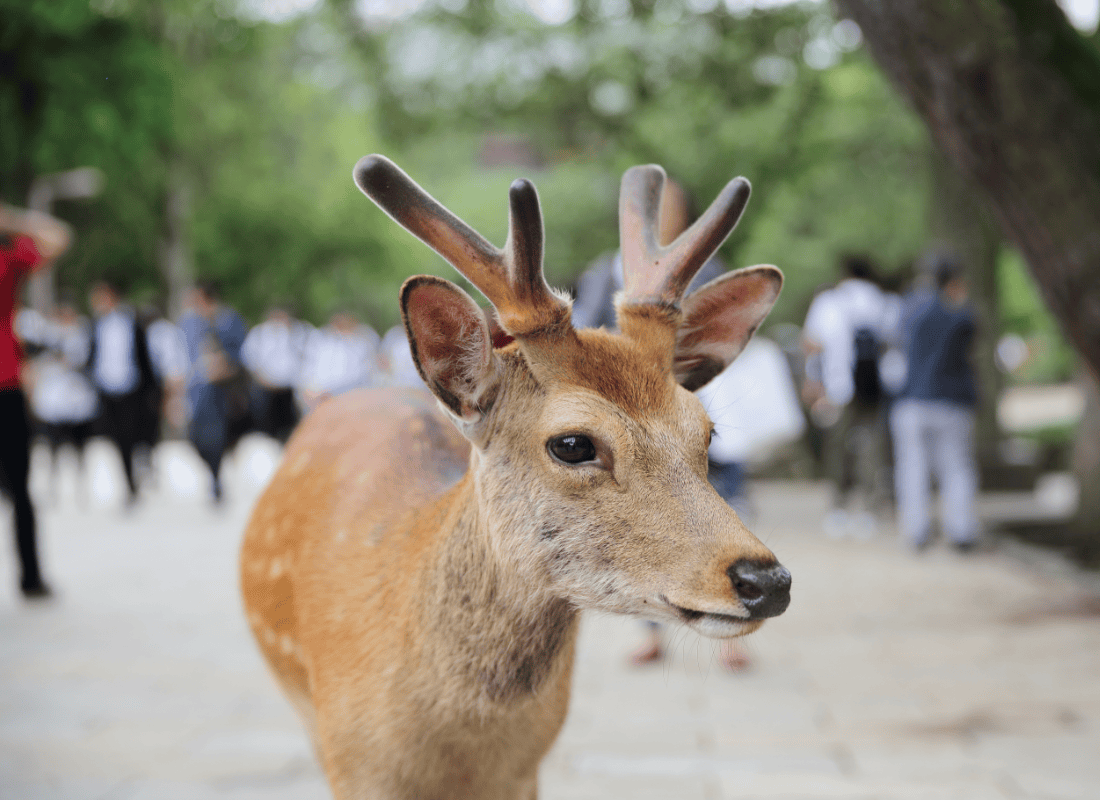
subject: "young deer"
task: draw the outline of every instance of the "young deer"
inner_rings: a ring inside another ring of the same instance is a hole
[[[538,766],[566,718],[580,608],[683,623],[707,637],[726,638],[747,634],[788,606],[790,575],[707,483],[707,452],[712,423],[693,394],[737,356],[776,300],[783,276],[771,265],[728,273],[682,298],[694,274],[731,232],[749,197],[744,179],[732,180],[704,215],[668,247],[658,245],[656,223],[665,177],[657,166],[634,167],[623,177],[620,212],[626,287],[617,304],[621,333],[572,328],[569,301],[547,287],[542,272],[542,221],[535,187],[521,179],[510,188],[510,233],[502,251],[486,241],[382,156],[365,157],[353,172],[359,188],[399,223],[440,253],[490,300],[495,320],[457,286],[438,277],[412,276],[401,289],[401,307],[416,365],[436,400],[413,390],[356,391],[325,402],[307,418],[287,448],[281,467],[255,509],[242,546],[242,585],[250,625],[271,667],[306,723],[336,798],[535,798]]]

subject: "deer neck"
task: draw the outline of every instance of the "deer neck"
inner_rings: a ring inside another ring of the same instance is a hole
[[[490,531],[489,516],[472,475],[468,473],[452,495],[446,536],[428,578],[423,609],[425,628],[433,632],[434,641],[428,645],[442,675],[454,676],[491,705],[511,705],[536,698],[569,678],[578,624],[578,610],[567,600],[553,593],[533,564],[527,563],[509,547],[501,546],[498,538],[509,531]]]

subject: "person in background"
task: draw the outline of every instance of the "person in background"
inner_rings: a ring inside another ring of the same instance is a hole
[[[380,338],[372,328],[359,322],[350,311],[338,311],[331,315],[328,326],[312,332],[307,343],[301,382],[299,388],[304,406],[310,411],[327,398],[358,388],[370,386],[375,378],[376,361]]]
[[[572,312],[574,327],[604,327],[612,331],[617,325],[614,298],[623,288],[624,277],[621,252],[617,250],[600,255],[578,278]],[[658,221],[660,242],[668,244],[689,226],[694,216],[694,204],[692,199],[680,184],[672,180],[666,180]],[[722,274],[726,270],[720,259],[712,257],[699,271],[693,279],[689,291],[706,283]]]
[[[919,552],[932,542],[930,475],[935,474],[942,501],[941,523],[945,535],[959,552],[973,551],[978,541],[978,523],[975,510],[977,483],[974,436],[974,407],[977,401],[977,388],[970,356],[976,333],[975,313],[968,303],[968,287],[958,263],[943,259],[936,269],[936,293],[913,312],[906,337],[908,369],[906,386],[890,417],[894,441],[896,492],[901,533],[909,547]]]
[[[239,439],[248,428],[250,418],[247,376],[241,366],[240,353],[248,328],[238,312],[220,303],[220,286],[214,281],[201,281],[188,295],[188,309],[179,322],[185,338],[190,366],[187,393],[190,416],[188,437],[211,473],[212,498],[215,504],[220,504],[224,498],[220,469],[225,454]]]
[[[157,383],[150,358],[147,340],[133,309],[122,302],[118,286],[106,279],[94,283],[90,293],[90,304],[95,316],[88,367],[89,376],[99,396],[98,428],[116,447],[121,458],[127,484],[126,508],[132,507],[138,500],[138,482],[134,464],[135,450],[148,424],[150,395]]]
[[[0,488],[13,505],[15,539],[21,569],[20,590],[25,599],[43,599],[52,594],[42,575],[37,548],[36,516],[28,488],[31,438],[26,399],[20,381],[22,350],[12,327],[17,294],[25,278],[33,271],[51,262],[67,250],[72,240],[71,230],[66,224],[46,214],[16,209],[0,203],[0,418],[3,422],[0,437]]]
[[[293,392],[301,376],[306,346],[313,329],[307,323],[294,319],[286,307],[274,306],[268,311],[265,321],[253,327],[246,337],[241,352],[242,361],[249,371],[252,379],[250,390],[255,423],[258,430],[285,444],[301,417]]]
[[[811,304],[803,328],[803,343],[808,364],[803,396],[811,402],[811,416],[824,431],[824,465],[834,487],[832,505],[824,524],[826,535],[868,538],[877,530],[877,516],[884,511],[887,496],[885,450],[886,438],[885,391],[880,374],[880,359],[897,323],[898,300],[877,286],[874,266],[863,256],[846,256],[842,261],[843,277],[835,287],[818,293]],[[853,496],[860,502],[854,511],[849,508]]]
[[[804,433],[806,425],[789,365],[783,350],[771,338],[758,334],[749,340],[744,349],[725,370],[696,392],[714,425],[714,433],[709,450],[709,481],[745,522],[752,521],[754,511],[748,494],[747,467],[750,460],[759,460],[782,445],[797,440]]]
[[[160,384],[159,413],[160,420],[166,421],[170,430],[182,431],[186,423],[185,404],[184,400],[189,367],[189,362],[186,339],[181,329],[167,318],[161,304],[145,306],[139,314],[146,331],[151,362]]]
[[[75,450],[78,476],[84,473],[84,451],[91,436],[98,409],[98,398],[95,390],[84,371],[90,354],[91,340],[88,322],[78,314],[72,301],[63,299],[55,308],[45,343],[46,349],[34,362],[36,375],[31,395],[31,408],[40,425],[40,431],[48,443],[51,455],[51,493],[56,500],[60,448],[70,444]]]

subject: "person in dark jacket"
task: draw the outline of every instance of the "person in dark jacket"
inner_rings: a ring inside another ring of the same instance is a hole
[[[907,337],[908,374],[905,387],[893,410],[891,422],[895,453],[895,480],[901,533],[910,547],[919,551],[931,543],[933,537],[931,513],[931,478],[934,473],[941,495],[941,524],[944,533],[958,551],[970,551],[977,545],[978,527],[975,509],[977,478],[974,438],[974,425],[977,388],[970,357],[976,331],[975,313],[967,301],[969,289],[957,264],[945,259],[935,272],[938,291],[913,312]]]
[[[117,448],[121,457],[128,489],[125,505],[130,508],[138,499],[138,483],[134,467],[134,452],[149,424],[149,419],[157,414],[154,399],[158,382],[151,363],[145,332],[139,322],[133,309],[122,303],[119,288],[109,281],[99,281],[91,288],[90,303],[96,317],[88,366],[89,375],[99,395],[99,429]]]
[[[224,496],[219,469],[225,454],[249,428],[251,416],[248,393],[248,379],[241,363],[241,349],[248,330],[241,316],[234,310],[222,304],[218,285],[211,281],[202,281],[189,294],[189,308],[180,321],[187,347],[190,369],[187,387],[187,396],[190,413],[188,437],[211,472],[213,501],[220,504]]]

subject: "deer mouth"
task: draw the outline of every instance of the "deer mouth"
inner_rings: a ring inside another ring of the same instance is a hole
[[[672,602],[666,597],[661,594],[660,599],[677,614],[682,622],[700,634],[713,638],[731,638],[748,634],[758,629],[762,625],[762,620],[753,620],[743,616],[698,610],[678,605]]]

